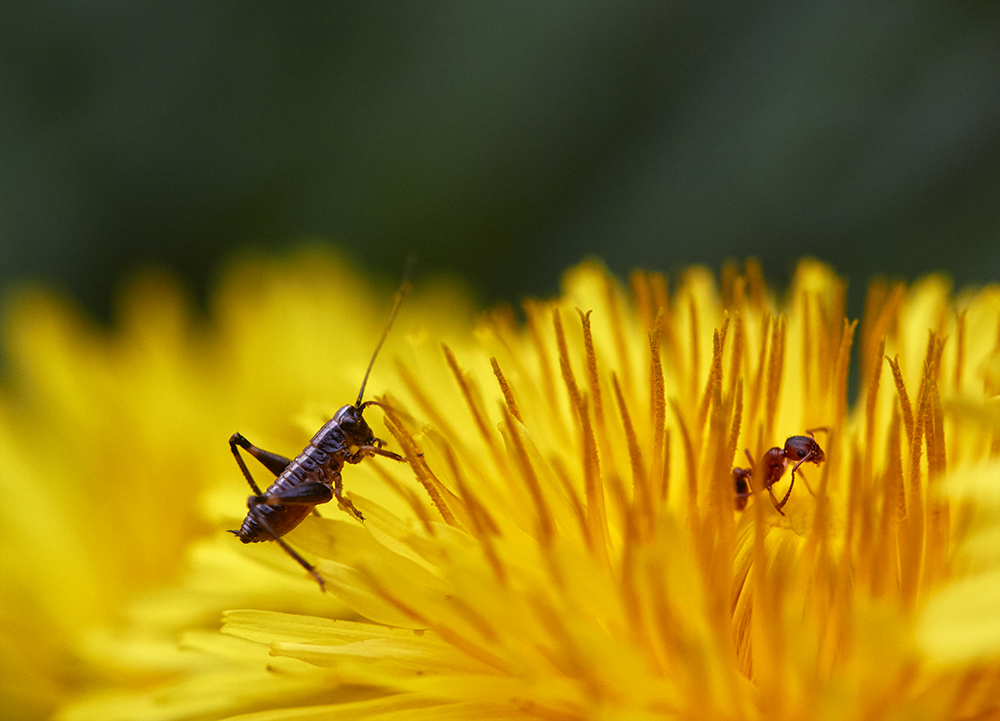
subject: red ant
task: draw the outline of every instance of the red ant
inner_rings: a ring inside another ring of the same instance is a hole
[[[382,406],[376,401],[362,402],[366,383],[379,352],[383,345],[409,286],[405,283],[396,294],[393,310],[368,366],[356,402],[342,407],[313,437],[303,451],[293,460],[254,446],[239,433],[234,433],[229,441],[234,457],[254,493],[248,500],[248,512],[239,530],[230,531],[244,543],[275,541],[294,559],[317,580],[321,590],[325,590],[324,581],[315,568],[294,550],[282,537],[299,525],[319,505],[337,498],[339,505],[351,511],[360,521],[365,519],[349,499],[342,497],[341,471],[346,463],[357,464],[370,455],[380,455],[403,463],[407,460],[398,454],[382,449],[383,441],[377,438],[362,416],[368,406]],[[276,480],[262,493],[241,456],[238,448],[243,448],[276,476]]]
[[[808,436],[791,436],[786,441],[784,447],[773,447],[764,454],[761,464],[765,469],[763,485],[770,495],[774,507],[781,515],[785,515],[782,509],[789,499],[795,480],[795,473],[803,463],[810,462],[818,465],[825,460],[825,455],[814,437],[814,431],[827,429],[817,428],[812,430],[807,430]],[[751,491],[749,481],[752,476],[754,462],[749,450],[745,450],[746,455],[752,468],[734,468],[732,473],[736,491],[736,509],[741,510],[745,507]],[[790,461],[794,463],[789,488],[779,503],[771,487],[780,480]]]

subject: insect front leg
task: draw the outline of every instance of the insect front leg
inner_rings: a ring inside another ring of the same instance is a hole
[[[405,457],[391,451],[383,450],[380,446],[371,445],[367,446],[361,446],[355,456],[357,456],[359,460],[366,455],[376,455],[389,458],[401,462],[408,462]]]

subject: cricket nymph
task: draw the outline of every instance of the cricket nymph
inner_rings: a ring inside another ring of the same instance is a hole
[[[374,401],[362,402],[366,384],[375,360],[388,334],[408,286],[406,282],[396,295],[392,313],[369,363],[355,404],[342,406],[333,417],[323,425],[306,446],[293,460],[255,446],[239,433],[234,433],[229,440],[231,450],[244,476],[255,493],[247,501],[248,512],[239,530],[230,531],[244,543],[275,541],[316,579],[324,591],[324,582],[318,571],[287,543],[282,537],[298,526],[319,505],[327,503],[336,498],[340,506],[350,511],[361,521],[365,518],[349,499],[343,497],[342,471],[346,463],[357,464],[370,455],[378,455],[402,462],[407,461],[403,456],[382,449],[383,441],[377,438],[363,417],[366,407],[382,405]],[[240,448],[245,450],[276,476],[276,480],[262,493],[252,476],[240,452]]]

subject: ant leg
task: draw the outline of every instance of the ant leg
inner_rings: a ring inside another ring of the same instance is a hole
[[[314,566],[310,564],[300,555],[283,539],[274,532],[264,517],[264,515],[257,506],[262,505],[258,499],[259,497],[250,497],[248,500],[248,507],[250,514],[258,525],[276,541],[281,547],[286,552],[304,568],[308,572],[312,575],[319,585],[322,592],[325,592],[325,584],[322,578]]]
[[[816,495],[808,481],[805,475],[800,470],[799,476],[805,484],[809,493],[810,493],[812,497],[816,498]]]
[[[780,502],[775,504],[776,509],[783,515],[785,515],[781,510],[788,500],[792,491],[794,484],[795,476],[793,471],[788,489],[785,495]],[[772,492],[772,501],[775,498]]]
[[[796,471],[802,464],[810,459],[815,454],[811,451],[810,451],[791,468],[791,478],[789,488],[781,502],[779,509],[785,505],[790,495],[794,483]],[[810,488],[810,493],[815,496]]]
[[[815,454],[811,451],[794,465],[791,471],[791,476],[789,488],[780,503],[775,506],[781,513],[781,508],[787,503],[794,485],[796,471],[802,464],[810,459]],[[810,488],[810,493],[815,496]]]
[[[792,480],[794,483],[794,477],[795,473],[802,464],[808,461],[815,455],[813,451],[810,451],[794,465],[791,470],[792,476]]]
[[[783,499],[779,503],[770,486],[767,488],[773,504],[778,513],[783,516],[785,515],[782,509],[787,501],[791,491],[791,483],[788,492]],[[793,478],[792,484],[794,481],[794,476]]]
[[[291,459],[282,456],[257,447],[252,444],[239,433],[234,433],[230,440],[230,446],[238,445],[247,451],[276,476],[279,476],[286,468],[291,463]]]

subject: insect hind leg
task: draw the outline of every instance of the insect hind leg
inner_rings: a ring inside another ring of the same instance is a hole
[[[260,496],[262,492],[256,483],[243,458],[239,451],[239,447],[242,447],[242,442],[249,443],[239,433],[235,433],[231,437],[229,441],[232,453],[245,478],[256,495]]]
[[[251,443],[238,432],[232,435],[230,439],[230,444],[234,451],[236,446],[243,448],[255,458],[273,474],[278,477],[287,467],[291,463],[291,459],[285,457],[280,455],[260,448]]]
[[[321,591],[325,592],[325,583],[322,577],[314,566],[308,562],[283,539],[275,533],[266,520],[258,506],[263,505],[257,496],[251,496],[248,500],[249,513],[257,524],[275,541],[279,544],[284,551],[303,567],[306,571],[310,573],[320,586]],[[236,535],[241,535],[235,531]]]

